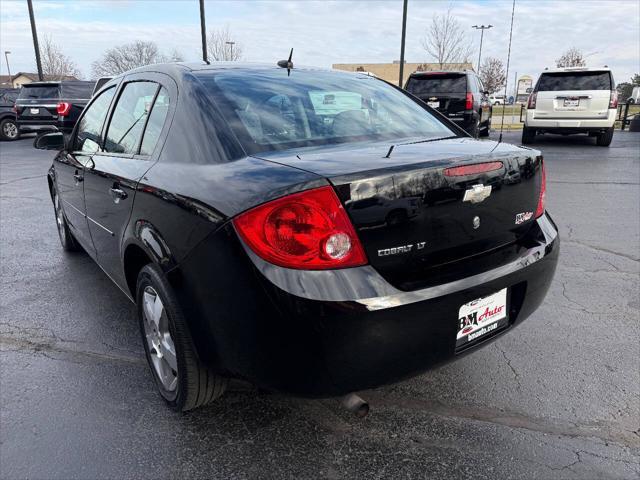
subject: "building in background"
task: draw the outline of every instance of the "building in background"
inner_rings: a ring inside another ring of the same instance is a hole
[[[5,88],[19,88],[25,84],[39,81],[37,73],[19,72],[16,74],[11,76],[5,75],[0,76],[0,87]],[[54,76],[44,75],[44,81],[73,80],[78,80],[75,76]]]
[[[368,72],[391,83],[398,84],[400,61],[395,61],[391,63],[360,63],[338,64],[333,64],[332,69],[354,72]],[[459,63],[443,64],[442,66],[438,63],[409,63],[405,62],[403,75],[405,83],[411,73],[418,71],[455,71],[470,70],[473,68],[471,63]]]

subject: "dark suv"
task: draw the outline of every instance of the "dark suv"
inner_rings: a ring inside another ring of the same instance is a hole
[[[65,133],[70,133],[75,125],[76,121],[91,97],[95,83],[91,81],[59,81],[57,82],[35,82],[24,85],[16,102],[16,110],[18,126],[21,133],[32,131],[49,130],[59,130]]]
[[[14,106],[20,90],[11,88],[2,88],[0,91],[0,140],[16,140],[19,136],[19,131],[16,122],[16,118]]]
[[[488,94],[477,74],[471,71],[447,71],[443,72],[415,72],[411,74],[404,88],[461,127],[474,137],[488,137],[491,125],[492,108],[488,98]]]

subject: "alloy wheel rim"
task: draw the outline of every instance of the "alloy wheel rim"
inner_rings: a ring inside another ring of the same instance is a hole
[[[59,196],[56,193],[54,196],[54,206],[56,218],[56,223],[58,231],[60,238],[63,243],[65,238],[64,233],[65,226],[64,223],[64,218],[62,210],[60,206]]]
[[[166,310],[158,293],[152,286],[146,286],[142,296],[142,306],[144,331],[152,366],[156,374],[166,391],[174,391],[177,386],[178,376],[177,360],[174,342],[169,331],[169,324]]]
[[[5,136],[12,139],[16,137],[17,137],[18,130],[16,125],[10,122],[8,122],[4,124],[3,128],[3,132]]]

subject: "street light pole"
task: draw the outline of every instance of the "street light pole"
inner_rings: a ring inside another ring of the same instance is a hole
[[[9,51],[5,51],[4,53],[6,62],[9,79],[10,83],[11,81],[11,76],[9,64],[8,59],[8,54],[12,53]]]
[[[401,46],[400,60],[399,77],[399,87],[402,88],[403,86],[404,61],[406,30],[407,12],[408,0],[404,0],[403,5],[403,19],[402,23]]]
[[[233,45],[236,43],[232,41],[226,41],[225,43],[229,45],[230,45],[230,56],[229,60],[232,61],[234,61],[233,54]]]
[[[479,73],[480,69],[480,65],[482,48],[484,30],[489,29],[493,27],[492,25],[488,25],[488,26],[483,25],[477,26],[479,25],[473,25],[472,28],[481,30],[481,38],[479,52],[477,68]]]
[[[200,8],[200,12],[201,30],[202,52],[203,61],[208,64],[208,58],[206,40],[206,32],[205,13],[204,0],[199,0]]]
[[[31,27],[34,46],[37,67],[39,80],[42,81],[43,79],[42,68],[41,64],[39,47],[36,28],[32,4],[32,0],[27,0]]]

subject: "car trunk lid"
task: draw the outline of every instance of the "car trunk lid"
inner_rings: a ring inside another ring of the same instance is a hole
[[[539,196],[541,159],[538,151],[492,142],[478,142],[472,139],[457,138],[432,142],[396,145],[389,154],[390,145],[381,143],[359,147],[352,145],[291,150],[260,155],[264,159],[306,170],[326,177],[334,186],[354,225],[372,266],[397,288],[408,289],[434,268],[497,249],[513,243],[526,234],[534,219]]]
[[[58,84],[44,85],[30,85],[28,84],[23,86],[16,102],[16,112],[19,120],[28,120],[32,121],[37,120],[53,120],[57,119],[57,105],[60,100],[60,88]]]

